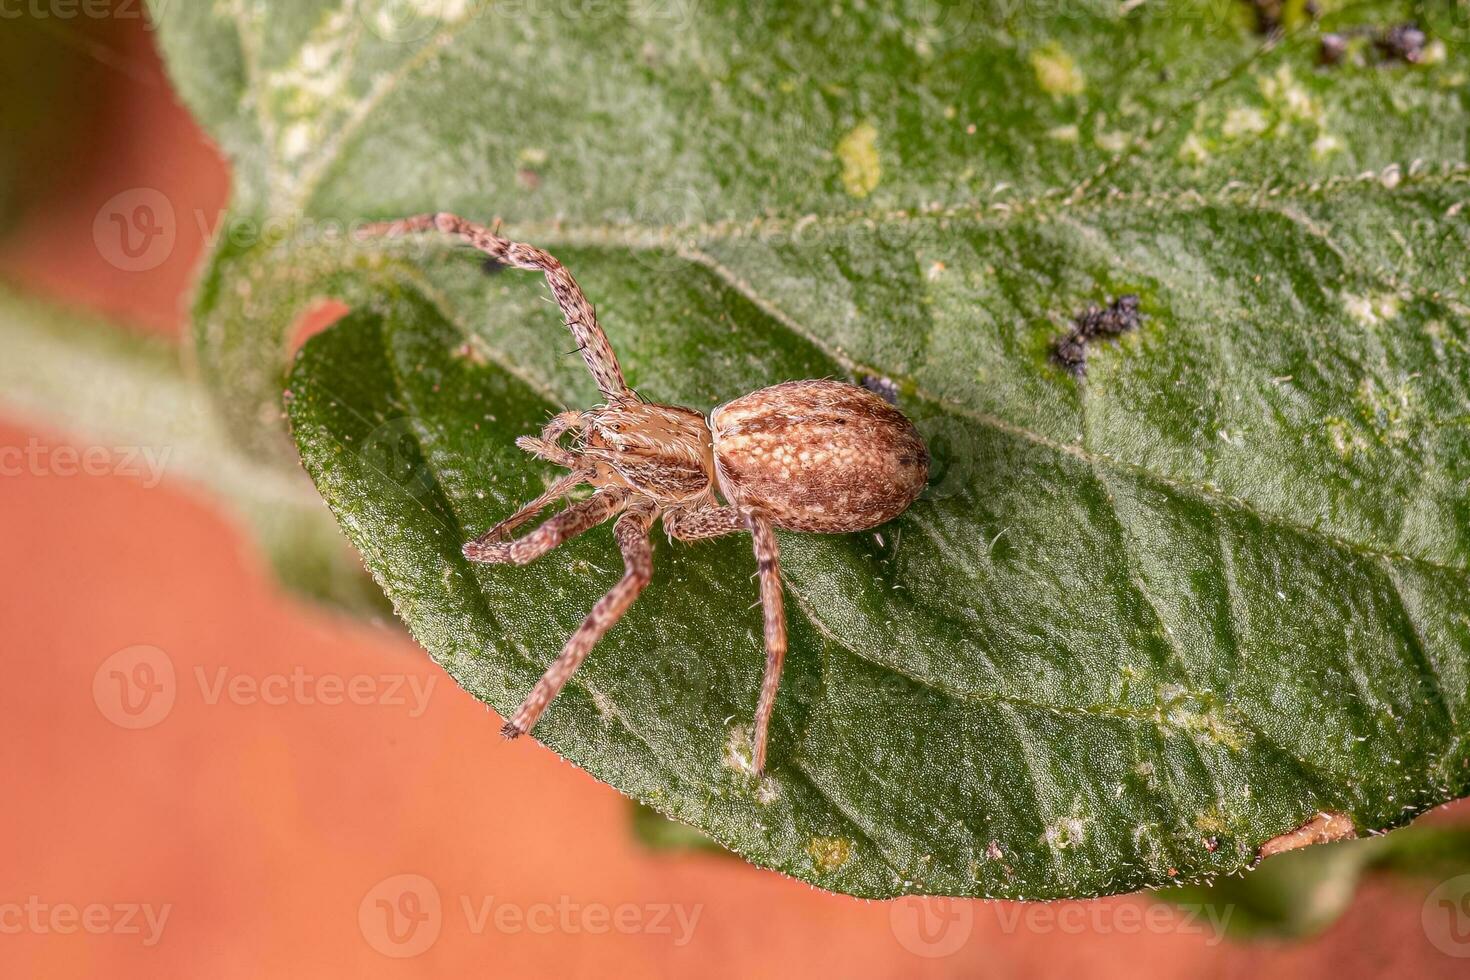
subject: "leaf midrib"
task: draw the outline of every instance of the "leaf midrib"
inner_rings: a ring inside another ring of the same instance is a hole
[[[1244,513],[1267,525],[1325,543],[1339,551],[1447,572],[1463,579],[1470,574],[1470,567],[1422,555],[1391,550],[1375,543],[1343,536],[1262,508],[1253,502],[1084,446],[1080,435],[1077,443],[1065,443],[1005,419],[940,396],[918,385],[909,375],[851,359],[715,259],[696,249],[682,249],[673,253],[710,274],[767,316],[772,322],[806,342],[851,374],[879,374],[904,383],[904,390],[916,400],[1010,437],[1094,467],[1101,466],[1124,475],[1150,480],[1179,497],[1215,510]],[[451,312],[447,298],[438,290],[425,290],[425,296],[465,338],[476,340],[485,356],[529,386],[554,406],[562,403],[547,383],[522,369],[505,353]],[[286,240],[254,259],[273,270],[287,270],[287,278],[313,265],[306,261],[319,251],[334,259],[341,254],[320,243]],[[418,288],[425,281],[416,266],[396,254],[391,246],[373,245],[357,246],[375,250],[393,260],[400,276],[406,273]],[[539,240],[547,246],[585,247],[588,243],[563,229],[561,234],[548,234]],[[384,270],[357,271],[371,283],[390,286],[394,278]],[[326,273],[355,271],[344,262]],[[521,235],[523,230],[515,227],[506,233]],[[1460,172],[1470,174],[1470,164]]]

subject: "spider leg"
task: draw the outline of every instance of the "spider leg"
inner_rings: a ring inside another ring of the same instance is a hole
[[[652,547],[649,532],[658,510],[650,499],[636,499],[618,519],[614,532],[625,562],[625,575],[592,609],[578,628],[567,640],[561,652],[518,709],[502,728],[504,737],[514,738],[531,730],[574,672],[580,667],[595,644],[618,622],[652,577]]]
[[[568,432],[580,428],[584,414],[576,411],[566,411],[558,414],[546,425],[539,437],[521,437],[516,440],[516,445],[521,449],[542,459],[572,469],[578,469],[581,465],[578,453],[560,446],[560,438]]]
[[[603,394],[611,400],[635,397],[627,386],[609,341],[598,323],[594,309],[570,273],[556,258],[536,247],[503,239],[487,228],[445,211],[363,226],[358,233],[362,237],[398,237],[407,234],[434,230],[459,237],[502,264],[543,273],[590,371]]]
[[[580,427],[584,413],[577,411],[567,411],[557,414],[543,429],[540,438],[554,444],[567,432],[572,431]]]
[[[560,477],[549,486],[545,492],[510,516],[500,522],[475,540],[484,543],[504,540],[513,531],[539,513],[556,500],[562,497],[588,478],[588,472],[575,470]]]
[[[665,529],[670,536],[681,541],[690,542],[723,536],[749,530],[744,517],[733,507],[698,507],[689,509],[668,511],[663,514],[662,521]]]
[[[509,529],[529,518],[534,508],[546,505],[539,500],[479,538],[465,544],[462,550],[466,558],[480,563],[525,565],[571,539],[604,522],[621,508],[626,500],[626,491],[619,489],[602,489],[587,499],[574,504],[549,519],[528,535],[512,541],[500,540]],[[570,475],[558,481],[558,485],[570,480]],[[551,496],[557,484],[544,497]]]
[[[517,447],[541,459],[557,465],[575,469],[583,463],[576,454],[543,438],[524,436],[516,439]]]
[[[764,622],[764,634],[767,660],[755,718],[753,741],[753,764],[757,777],[764,772],[768,734],[787,646],[787,633],[779,568],[779,547],[771,524],[752,515],[746,519],[754,538],[754,549],[757,560]]]

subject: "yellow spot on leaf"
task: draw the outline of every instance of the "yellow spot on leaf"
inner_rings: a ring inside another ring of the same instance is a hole
[[[1266,102],[1275,108],[1283,119],[1316,123],[1319,127],[1325,122],[1324,109],[1320,101],[1312,97],[1303,85],[1296,80],[1289,65],[1282,65],[1274,74],[1257,78],[1259,90]]]
[[[1041,88],[1055,99],[1082,94],[1085,88],[1084,77],[1073,58],[1057,42],[1052,42],[1031,52],[1029,60]]]
[[[840,868],[850,859],[852,851],[851,842],[843,838],[831,837],[819,837],[811,839],[806,849],[818,871],[831,872]]]
[[[841,180],[848,194],[860,198],[868,196],[879,184],[881,177],[881,166],[877,144],[878,131],[869,123],[864,122],[855,127],[840,140],[835,150],[842,167]]]
[[[1195,164],[1200,164],[1209,158],[1210,154],[1202,138],[1196,133],[1192,132],[1182,141],[1177,154],[1179,159],[1184,162]]]

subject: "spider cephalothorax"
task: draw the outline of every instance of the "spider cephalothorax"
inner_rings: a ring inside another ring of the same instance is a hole
[[[607,404],[556,416],[539,437],[522,437],[517,445],[568,470],[545,493],[464,547],[466,558],[485,563],[525,564],[618,514],[614,532],[625,561],[625,575],[595,606],[503,730],[509,738],[528,732],[601,637],[616,623],[652,577],[651,526],[659,518],[670,536],[687,542],[739,532],[752,533],[759,574],[767,660],[752,736],[754,771],[764,770],[767,737],[787,641],[775,529],[825,533],[859,532],[897,517],[915,500],[927,481],[929,457],[919,433],[898,410],[866,389],[831,380],[791,381],[742,396],[705,415],[690,409],[644,402],[629,387],[590,304],[563,265],[541,249],[499,238],[490,230],[444,212],[370,226],[363,234],[394,236],[431,229],[461,237],[502,264],[543,272]],[[584,483],[596,490],[518,539],[510,534],[544,509]]]

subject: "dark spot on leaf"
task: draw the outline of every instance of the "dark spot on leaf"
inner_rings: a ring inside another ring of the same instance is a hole
[[[1254,13],[1256,32],[1262,36],[1273,37],[1315,20],[1320,12],[1319,5],[1313,0],[1308,0],[1304,3],[1297,0],[1244,0]]]
[[[1084,377],[1089,344],[1100,338],[1114,337],[1136,329],[1141,321],[1138,295],[1129,294],[1118,298],[1105,307],[1090,306],[1075,317],[1072,329],[1053,346],[1053,358],[1074,377]]]
[[[481,263],[481,268],[484,273],[488,275],[495,275],[505,270],[508,266],[490,257],[485,257]]]
[[[1318,63],[1324,66],[1334,66],[1341,62],[1348,51],[1349,41],[1347,37],[1340,33],[1327,33],[1321,38],[1318,55]]]
[[[1375,40],[1375,45],[1385,60],[1396,60],[1411,63],[1417,63],[1422,59],[1427,38],[1425,32],[1412,23],[1405,23],[1390,28]]]
[[[1371,60],[1379,64],[1402,63],[1417,64],[1423,59],[1428,38],[1427,34],[1412,21],[1384,28],[1362,27],[1325,34],[1321,40],[1318,52],[1319,65],[1331,67],[1348,62],[1362,64]]]

